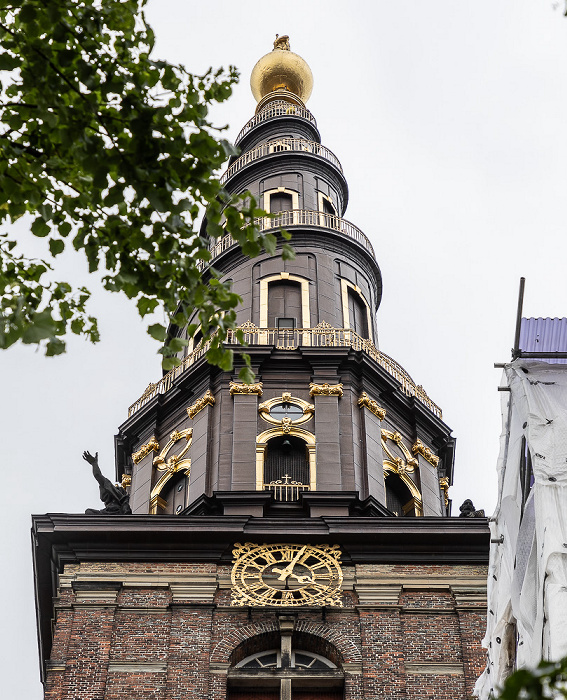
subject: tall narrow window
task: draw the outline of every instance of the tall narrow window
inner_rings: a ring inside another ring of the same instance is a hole
[[[348,307],[350,328],[363,338],[368,338],[368,325],[367,310],[365,305],[359,295],[349,287],[348,292]]]
[[[301,296],[301,285],[296,282],[285,280],[277,280],[270,283],[268,287],[268,327],[290,330],[301,326],[302,301]]]
[[[264,465],[264,488],[272,492],[277,501],[295,501],[299,499],[299,494],[303,491],[309,490],[310,476],[309,462],[305,442],[295,436],[285,435],[273,438],[268,442]]]

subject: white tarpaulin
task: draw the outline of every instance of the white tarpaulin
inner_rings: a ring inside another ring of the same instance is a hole
[[[554,660],[567,656],[567,365],[518,359],[505,367],[503,385],[508,384],[510,391],[502,394],[503,429],[497,466],[499,477],[499,499],[495,513],[490,523],[492,540],[489,565],[487,631],[483,644],[487,649],[487,668],[477,682],[475,693],[483,700],[489,698],[491,691],[501,685],[513,667],[534,667],[541,659]],[[526,477],[529,450],[533,474],[530,487],[529,471]]]

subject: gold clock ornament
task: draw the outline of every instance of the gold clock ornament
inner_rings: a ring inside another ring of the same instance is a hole
[[[244,544],[236,543],[233,551],[234,561],[231,574],[232,588],[232,605],[261,606],[287,606],[330,605],[342,607],[341,588],[343,577],[339,560],[342,554],[338,545],[265,544],[260,545],[248,542]]]

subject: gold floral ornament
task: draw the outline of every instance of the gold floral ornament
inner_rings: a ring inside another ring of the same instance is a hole
[[[420,454],[429,462],[435,467],[437,467],[440,461],[439,457],[435,455],[429,447],[425,446],[423,442],[418,438],[412,447],[412,452],[415,454]]]
[[[210,390],[207,390],[203,397],[199,398],[194,404],[187,408],[187,412],[190,418],[192,419],[204,408],[208,405],[215,405],[215,399]]]
[[[129,474],[124,473],[122,476],[121,483],[122,488],[129,488],[131,485],[132,480],[132,476]]]
[[[403,474],[407,472],[413,472],[418,465],[417,459],[413,456],[404,442],[401,435],[398,431],[393,432],[382,428],[381,433],[383,450],[387,458],[386,461],[391,463],[394,468],[391,470]],[[402,453],[403,457],[393,453],[388,444],[388,440],[393,441]]]
[[[296,607],[308,605],[330,605],[342,607],[341,590],[343,576],[339,560],[342,554],[338,545],[265,544],[261,545],[248,542],[243,545],[236,543],[233,551],[234,561],[231,573],[232,590],[231,604],[235,606],[243,605],[257,607],[271,606],[284,607]]]
[[[262,397],[263,391],[263,383],[250,384],[238,383],[231,381],[229,385],[230,395],[233,396],[236,394],[241,394],[248,395],[255,394]]]
[[[309,387],[310,389],[310,396],[321,395],[330,396],[334,396],[343,397],[343,385],[342,383],[331,385],[328,383],[318,384],[314,383],[310,383]]]
[[[357,405],[361,408],[365,407],[371,412],[378,417],[380,421],[384,420],[386,413],[386,409],[380,407],[376,401],[371,399],[366,392],[363,392],[357,401]]]
[[[152,437],[148,443],[143,445],[138,451],[132,454],[132,459],[135,464],[139,463],[142,459],[152,451],[157,452],[159,449],[159,444],[154,435]]]

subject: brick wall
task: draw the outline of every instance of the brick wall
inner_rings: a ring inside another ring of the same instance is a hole
[[[197,563],[141,564],[100,563],[68,566],[60,579],[52,652],[48,665],[45,691],[47,700],[208,700],[220,700],[226,698],[228,669],[247,655],[277,646],[279,638],[278,616],[274,610],[230,607],[228,567]],[[344,670],[345,700],[398,700],[407,699],[464,700],[471,696],[475,678],[480,674],[484,656],[480,643],[485,623],[484,586],[486,571],[480,566],[359,565],[345,568],[344,608],[297,608],[293,645],[326,656]]]

